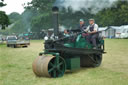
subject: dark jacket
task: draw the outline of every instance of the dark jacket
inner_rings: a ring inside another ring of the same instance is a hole
[[[81,27],[79,24],[78,29],[81,33],[82,32],[87,28],[87,25],[86,27],[84,23]]]

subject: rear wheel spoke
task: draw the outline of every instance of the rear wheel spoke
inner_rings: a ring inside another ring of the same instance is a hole
[[[55,67],[51,68],[48,72],[52,72],[55,68],[53,68]]]
[[[56,70],[53,71],[53,76],[56,77]]]
[[[63,72],[59,69],[58,68],[59,73],[63,74]]]
[[[60,62],[58,66],[60,67],[63,63],[64,62]]]

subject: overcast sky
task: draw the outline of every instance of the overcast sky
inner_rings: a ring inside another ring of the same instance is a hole
[[[17,12],[21,14],[24,10],[23,6],[21,5],[23,4],[31,1],[33,0],[4,0],[4,1],[7,5],[7,6],[0,8],[0,10],[2,10],[6,12],[8,14],[12,13],[13,12]]]

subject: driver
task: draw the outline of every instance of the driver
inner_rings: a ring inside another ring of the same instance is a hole
[[[78,23],[80,23],[78,27],[78,31],[79,29],[81,32],[85,32],[84,31],[87,27],[85,25],[85,21],[82,19],[80,19],[80,22]]]
[[[87,31],[89,35],[86,37],[88,43],[91,43],[91,41],[94,47],[92,48],[95,49],[97,48],[96,42],[96,38],[98,38],[98,26],[99,25],[95,24],[95,20],[93,19],[89,19],[89,24],[90,24],[85,31],[86,33]]]

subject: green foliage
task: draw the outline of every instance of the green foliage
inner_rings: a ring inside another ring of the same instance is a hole
[[[24,32],[25,28],[25,26],[23,22],[22,24],[22,20],[17,20],[19,21],[15,22],[15,24],[12,29],[11,31],[15,33],[17,33]]]
[[[8,16],[10,20],[11,23],[13,23],[21,18],[21,15],[18,13],[16,12],[11,13],[9,16]]]
[[[12,26],[10,30],[13,34],[13,32],[16,33],[26,32],[30,31],[31,27],[31,22],[33,18],[34,17],[38,15],[38,12],[36,10],[32,9],[26,9],[21,15],[18,13],[14,13],[16,12],[11,13],[9,16],[10,19],[12,24],[14,24],[13,28]]]
[[[48,29],[52,27],[52,22],[51,24],[52,20],[51,22],[52,18],[52,14],[51,11],[53,4],[53,2],[56,0],[32,0],[31,4],[30,2],[31,6],[27,6],[32,9],[33,9],[33,8],[37,10],[39,12],[38,16],[34,16],[34,17],[31,22],[31,30],[34,32],[39,32],[43,29]]]
[[[79,18],[80,20],[81,18],[85,20],[85,23],[87,26],[88,22],[87,22],[89,18],[93,17],[93,15],[85,11],[84,12],[78,11],[74,13],[71,8],[65,9],[64,7],[60,12],[59,18],[61,19],[59,20],[61,25],[67,26],[67,28],[71,27],[74,28],[78,27],[79,22]]]
[[[85,20],[85,24],[87,25],[89,24],[88,21],[89,18],[94,18],[96,22],[99,26],[108,26],[117,25],[115,26],[126,25],[128,22],[128,2],[126,1],[120,1],[120,0],[114,4],[116,4],[116,6],[114,5],[113,7],[101,10],[101,11],[96,14],[92,14],[88,12],[83,9],[80,9],[83,11],[78,11],[74,12],[70,6],[68,9],[62,8],[61,9],[59,13],[59,23],[60,25],[64,25],[67,29],[71,27],[71,28],[75,28],[77,27],[79,23],[79,19],[83,18]],[[17,30],[17,28],[19,32],[25,32],[29,29],[34,32],[39,32],[43,29],[46,29],[53,28],[53,23],[52,25],[53,20],[52,12],[51,10],[53,5],[55,1],[56,0],[32,0],[32,2],[28,3],[28,5],[29,6],[25,7],[25,11],[20,15],[16,13],[13,13],[9,15],[11,22],[16,22],[16,26],[12,27],[13,31],[14,29]],[[19,25],[21,26],[18,26]]]
[[[2,27],[2,29],[6,29],[4,28],[6,27],[10,24],[9,19],[5,12],[4,11],[0,11],[0,24]],[[1,0],[0,3],[0,7],[6,6],[7,5],[2,2],[5,0]]]
[[[39,32],[43,29],[48,29],[52,27],[51,24],[52,26],[51,20],[52,16],[50,16],[46,14],[46,15],[43,14],[38,16],[34,18],[33,17],[31,24],[33,33],[34,32]]]
[[[118,12],[120,12],[116,15],[118,15],[120,20],[122,23],[123,24],[127,24],[128,22],[128,2],[126,3],[121,5],[120,9],[118,9]]]
[[[66,26],[67,28],[72,27],[72,28],[76,28],[79,23],[79,19],[81,18],[85,19],[86,23],[87,24],[88,24],[88,20],[89,18],[93,18],[95,19],[97,24],[99,24],[99,26],[108,26],[115,25],[119,26],[120,25],[127,24],[128,20],[128,2],[126,1],[120,1],[116,2],[116,4],[118,6],[114,6],[110,8],[106,9],[104,9],[96,14],[92,14],[88,12],[87,13],[84,9],[80,9],[83,11],[81,12],[82,11],[73,12],[71,8],[69,7],[68,9],[62,8],[60,12],[59,19],[61,20],[58,22],[62,25]],[[53,14],[51,12],[51,7],[54,5],[52,5],[54,1],[49,2],[49,0],[32,0],[32,7],[37,8],[40,12],[40,16],[39,16],[33,20],[31,24],[32,24],[32,29],[40,31],[37,29],[49,29],[47,28],[52,27],[52,23],[51,22],[52,20],[51,15],[49,14]],[[45,15],[47,14],[48,15],[47,17]],[[51,19],[48,19],[50,16]],[[50,20],[51,21],[46,21],[46,20]],[[46,19],[44,18],[46,18],[48,18]],[[49,25],[46,25],[47,24]]]
[[[100,26],[107,26],[116,25],[117,26],[124,25],[128,24],[128,10],[127,12],[128,8],[128,1],[118,1],[116,4],[118,5],[115,7],[110,8],[106,9],[105,9],[101,11],[95,15],[95,18],[97,22]]]
[[[28,9],[30,10],[26,9],[22,14],[22,24],[23,22],[26,28],[27,29],[31,29],[31,22],[34,17],[38,16],[38,14],[37,10],[33,9]]]
[[[0,11],[0,24],[2,27],[2,29],[6,29],[4,28],[6,27],[10,24],[8,16],[4,13],[6,12]]]
[[[6,6],[7,5],[2,2],[5,0],[1,0],[0,3],[0,7]]]
[[[33,1],[29,4],[33,5],[31,6],[37,9],[42,13],[46,13],[44,12],[50,13],[52,7],[54,2],[56,1],[54,0],[31,0]]]

